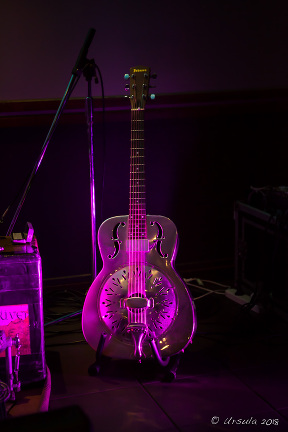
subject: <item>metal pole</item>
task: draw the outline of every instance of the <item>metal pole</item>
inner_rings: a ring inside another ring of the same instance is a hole
[[[97,274],[97,250],[96,227],[96,213],[95,190],[94,162],[94,155],[93,132],[93,101],[91,93],[91,79],[88,79],[88,95],[86,99],[87,127],[88,136],[89,152],[90,179],[90,201],[91,223],[91,235],[92,263],[92,267],[91,271],[92,275],[92,280],[94,280]]]

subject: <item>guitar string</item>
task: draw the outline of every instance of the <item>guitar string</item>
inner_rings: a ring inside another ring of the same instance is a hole
[[[139,294],[139,239],[138,241],[139,235],[139,223],[138,219],[139,209],[139,202],[138,198],[139,194],[138,192],[139,186],[139,167],[138,163],[139,153],[138,145],[139,143],[138,138],[139,134],[138,109],[136,112],[136,119],[137,123],[136,134],[135,145],[134,145],[136,152],[136,165],[134,165],[134,169],[135,173],[134,173],[136,181],[135,186],[134,204],[135,216],[134,220],[135,222],[135,246],[136,254],[135,252],[136,262],[136,275],[137,273],[136,279],[135,289],[136,293],[135,294],[138,298]],[[136,322],[139,323],[139,308],[136,308]]]
[[[144,160],[144,110],[142,110],[141,115],[141,134],[140,132],[142,154],[141,152],[142,159],[140,159],[141,165],[139,165],[139,171],[141,171],[141,192],[144,192],[139,194],[139,200],[141,204],[141,218],[140,216],[141,224],[141,239],[142,243],[141,258],[141,296],[145,298],[145,265],[146,253],[145,249],[146,229],[146,217],[144,217],[144,205],[145,201],[143,200],[144,196],[145,188],[145,178],[144,167],[145,169]],[[142,313],[141,322],[146,323],[146,308],[142,308]],[[146,207],[145,212],[146,214]]]
[[[135,114],[135,110],[132,109],[131,114],[132,119],[131,124],[131,163],[130,170],[131,168],[130,198],[131,202],[130,207],[130,219],[131,227],[129,247],[130,247],[130,290],[129,296],[135,297],[135,281],[136,277],[135,258],[136,249],[135,240],[136,235],[135,228],[135,173],[135,154],[136,156],[135,147],[136,142],[135,137],[136,121]],[[137,321],[135,315],[135,310],[130,310],[130,323]]]
[[[135,234],[135,256],[136,260],[135,267],[135,274],[136,278],[135,282],[135,291],[136,291],[135,295],[137,296],[137,292],[139,292],[139,257],[138,238],[139,234],[138,229],[138,219],[137,221],[139,211],[138,207],[139,203],[138,198],[139,177],[138,172],[138,158],[139,154],[138,145],[139,141],[138,140],[138,133],[139,135],[138,128],[139,124],[138,119],[138,109],[136,112],[136,129],[134,147],[136,152],[134,161],[137,163],[134,166],[135,188],[134,201],[134,212]],[[135,311],[136,318],[136,322],[139,323],[139,310],[137,307]]]
[[[128,297],[130,297],[132,293],[132,277],[133,273],[132,268],[132,251],[133,227],[132,223],[133,219],[132,208],[132,191],[133,181],[132,177],[133,167],[133,109],[131,112],[131,140],[130,159],[131,157],[130,164],[130,194],[129,199],[130,197],[129,210],[129,232],[128,239],[129,261],[129,268],[128,291]],[[128,322],[130,325],[132,318],[131,310],[128,307]]]
[[[137,178],[137,229],[138,233],[137,234],[137,258],[138,276],[137,280],[138,282],[137,292],[141,294],[141,256],[140,227],[140,196],[139,192],[140,188],[140,167],[139,163],[140,157],[140,147],[141,141],[139,140],[140,136],[140,122],[138,121],[137,130],[137,171],[136,169],[137,173],[136,172]],[[139,323],[139,315],[140,317],[140,322],[142,322],[142,309],[138,309],[137,312],[137,318]],[[139,109],[137,113],[138,115],[137,121],[138,119],[139,120],[140,110]]]
[[[135,126],[137,126],[134,130],[136,129],[134,142],[133,146],[134,150],[134,165],[133,169],[134,181],[134,185],[135,187],[133,196],[134,226],[134,247],[135,255],[134,253],[135,265],[135,270],[134,293],[136,297],[139,285],[139,281],[137,273],[138,273],[138,257],[137,238],[138,234],[137,229],[137,211],[138,213],[137,204],[138,187],[137,182],[137,159],[138,151],[137,147],[138,141],[137,139],[138,135],[138,126],[137,117],[138,111],[139,110],[135,111],[136,115],[136,122]],[[135,308],[135,314],[134,318],[137,324],[138,323],[139,317],[139,308]]]
[[[139,166],[141,144],[140,137],[140,109],[137,112],[137,138],[136,142],[137,146],[137,167],[136,171],[137,181],[137,193],[136,197],[137,207],[137,222],[136,226],[137,234],[137,241],[138,245],[137,250],[137,261],[138,273],[137,284],[138,296],[141,296],[142,292],[141,280],[142,276],[141,257],[141,253],[140,230],[140,196],[139,192],[140,188],[140,164]],[[142,309],[137,309],[137,318],[139,323],[139,315],[140,317],[140,322],[142,322]]]
[[[140,152],[142,143],[140,139],[141,133],[140,123],[139,118],[140,120],[140,114],[141,110],[138,110],[137,123],[138,123],[137,128],[137,168],[136,172],[137,178],[137,232],[137,258],[138,276],[137,281],[138,279],[138,285],[137,289],[138,293],[138,296],[142,296],[142,285],[141,283],[142,277],[141,246],[142,248],[141,241],[141,236],[140,213],[141,209],[140,192],[139,194],[141,181],[140,176]],[[142,323],[143,309],[138,309],[138,315],[137,313],[138,323],[140,319],[141,324]]]
[[[134,111],[134,120],[133,133],[134,137],[133,144],[133,157],[134,155],[132,162],[133,162],[132,171],[133,185],[132,204],[132,222],[133,226],[132,247],[132,251],[133,273],[132,284],[133,292],[133,296],[137,295],[136,294],[136,290],[135,285],[137,279],[136,276],[136,267],[137,263],[136,250],[136,236],[135,203],[136,182],[135,177],[135,166],[136,144],[135,146],[136,141],[135,130],[135,126],[137,118],[137,114],[136,117],[137,111]],[[137,322],[137,312],[134,308],[133,311],[133,322]]]
[[[142,158],[144,158],[144,139],[143,110],[135,108],[131,112],[131,144],[130,183],[130,217],[129,232],[130,236],[129,247],[129,254],[130,284],[128,284],[128,296],[141,296],[145,297],[145,254],[144,247],[146,236],[146,219],[144,216],[145,206],[143,206],[144,190],[144,170],[140,168],[144,166]],[[129,322],[146,323],[146,311],[141,308],[137,308],[133,312],[129,310],[128,314]]]
[[[140,192],[139,194],[140,188],[140,150],[142,142],[140,140],[141,131],[140,130],[140,123],[139,119],[140,115],[140,110],[138,110],[138,116],[137,135],[138,139],[137,140],[137,228],[138,232],[137,236],[138,248],[137,254],[138,278],[138,292],[142,298],[142,288],[141,284],[142,276],[141,251],[141,247],[140,222]],[[138,321],[140,316],[140,322],[142,322],[143,309],[138,310]]]
[[[139,275],[140,291],[141,297],[145,297],[144,275],[145,255],[144,245],[146,236],[145,233],[143,217],[144,215],[143,201],[144,183],[144,121],[143,123],[144,115],[144,109],[139,110],[138,123],[139,124],[137,130],[139,131],[138,136],[139,149],[138,152],[138,176],[139,180],[138,195],[138,208],[139,206],[138,214],[139,236],[139,241],[140,245],[139,250],[139,268],[140,266]],[[141,311],[141,323],[146,324],[146,311],[144,307]]]

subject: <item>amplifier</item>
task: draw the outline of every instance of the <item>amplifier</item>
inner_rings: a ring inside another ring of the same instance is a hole
[[[288,213],[280,209],[271,213],[241,202],[235,202],[235,285],[238,295],[249,294],[254,296],[255,301],[265,309],[270,310],[272,305],[275,311],[287,316],[288,307]]]
[[[44,339],[43,306],[42,271],[42,266],[36,238],[33,236],[31,243],[18,243],[13,241],[11,237],[0,237],[0,331],[4,331],[6,338],[19,340],[20,346],[12,346],[11,351],[14,358],[20,354],[19,373],[19,379],[21,384],[27,384],[45,379],[46,375],[46,369]],[[6,354],[4,349],[0,353],[0,379],[7,383],[6,362]]]

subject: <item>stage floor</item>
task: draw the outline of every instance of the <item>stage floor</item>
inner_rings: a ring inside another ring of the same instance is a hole
[[[46,359],[51,375],[51,389],[48,416],[70,406],[72,414],[76,404],[89,419],[92,431],[110,432],[114,430],[126,432],[179,431],[259,431],[288,431],[288,352],[287,347],[288,326],[286,321],[272,313],[263,315],[250,312],[221,294],[212,294],[196,299],[198,329],[193,342],[182,356],[175,381],[163,382],[165,372],[152,361],[145,361],[140,364],[130,361],[112,359],[104,362],[99,375],[94,377],[88,375],[88,367],[95,361],[95,353],[83,339],[80,314],[61,323],[54,323],[45,327]],[[51,290],[44,291],[44,300],[46,323],[60,316],[78,311],[85,296],[85,287],[75,286],[55,287]],[[195,298],[204,294],[196,288],[190,288]],[[67,415],[67,425],[74,419],[65,411]],[[82,423],[82,432],[86,431]],[[215,286],[211,289],[221,289]]]

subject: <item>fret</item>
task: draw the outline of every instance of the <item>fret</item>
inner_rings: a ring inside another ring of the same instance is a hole
[[[135,199],[132,201],[131,201],[129,206],[132,211],[137,212],[137,210],[145,212],[145,198],[141,198],[138,203]]]
[[[138,209],[140,203],[136,202],[135,203],[131,203],[130,205],[131,209],[135,210],[136,209],[137,211],[137,207]],[[145,206],[140,207],[144,210],[145,210]],[[144,202],[145,198],[141,198],[140,201],[143,200]]]
[[[142,225],[140,226],[136,224],[135,224],[131,226],[131,230],[130,231],[134,232],[134,234],[138,232],[138,233],[141,232],[145,232],[146,228],[146,224],[142,223],[144,224],[140,224]]]
[[[131,219],[129,220],[131,224],[131,228],[135,227],[134,228],[134,230],[137,229],[139,230],[139,225],[142,230],[144,229],[142,228],[146,229],[146,219],[144,214],[142,218],[139,218],[136,221],[136,219],[134,216],[132,221],[132,213],[131,215]]]
[[[130,187],[130,194],[133,194],[134,195],[133,198],[138,195],[137,194],[137,193],[142,194],[145,199],[145,188],[143,184],[142,186],[134,187]],[[139,197],[142,198],[142,196]]]
[[[146,223],[144,226],[144,224],[140,227],[135,225],[131,227],[130,232],[131,236],[133,232],[134,235],[140,234],[141,235],[146,232]]]
[[[145,190],[142,191],[139,189],[144,188],[144,184],[143,186],[139,186],[138,188],[132,187],[130,187],[130,194],[136,194],[138,193],[145,194]]]
[[[133,217],[133,221],[134,219],[135,223],[143,223],[145,218],[146,214],[144,213],[141,215],[137,213],[133,213],[131,210],[131,215],[130,215],[132,219],[132,215]]]

